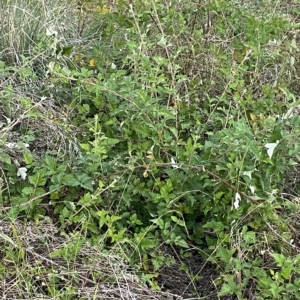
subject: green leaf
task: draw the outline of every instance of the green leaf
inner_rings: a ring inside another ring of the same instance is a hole
[[[97,212],[96,215],[99,216],[99,227],[102,228],[106,223],[107,225],[107,215],[110,213],[107,211],[102,209],[102,210]]]
[[[68,56],[68,57],[70,56],[72,52],[74,47],[72,46],[67,46],[63,47],[64,48],[58,50],[57,48],[57,52],[56,54],[60,53],[60,54],[64,56]]]
[[[160,229],[164,229],[164,220],[162,218],[158,218],[156,219],[152,219],[151,222],[152,222],[157,225],[158,225]]]
[[[129,224],[134,225],[142,225],[143,223],[137,218],[137,214],[136,213],[130,216],[130,221],[126,222]]]
[[[157,247],[157,240],[153,239],[152,239],[148,237],[143,234],[144,238],[140,239],[139,238],[137,242],[135,243],[140,246],[141,250],[146,252],[156,247]]]
[[[251,231],[247,231],[249,232],[244,233],[243,239],[249,244],[253,244],[256,243],[256,236],[255,232]]]
[[[89,152],[91,147],[90,144],[80,144],[81,148],[86,151]]]
[[[75,186],[80,186],[80,182],[75,177],[73,174],[64,174],[63,178],[62,179],[62,183],[68,186],[72,186],[77,187]]]
[[[217,251],[216,254],[216,256],[220,258],[223,262],[228,263],[231,259],[233,255],[236,251],[236,249],[228,249],[224,247],[220,246]]]
[[[185,240],[180,238],[181,239],[177,239],[174,241],[175,245],[185,248],[189,248],[189,246]]]
[[[65,203],[67,208],[72,211],[74,211],[72,212],[76,211],[76,207],[74,203],[75,202],[67,201]]]
[[[25,195],[29,195],[33,194],[33,193],[35,189],[32,187],[26,187],[22,189],[22,194]]]
[[[61,215],[65,218],[63,219],[67,219],[69,217],[70,213],[70,211],[66,208],[68,207],[64,207],[61,212]]]
[[[119,216],[113,215],[111,216],[110,216],[109,220],[111,223],[112,225],[112,223],[121,219],[123,219]]]
[[[17,247],[17,244],[7,235],[1,232],[0,233],[0,238],[7,242],[8,242],[15,247]]]
[[[18,206],[23,203],[27,201],[26,198],[22,197],[14,196],[16,197],[11,197],[11,198],[10,200],[12,205],[14,206]]]
[[[277,264],[277,266],[282,267],[284,264],[286,260],[286,258],[283,254],[279,253],[271,253],[271,255],[275,260]]]
[[[124,228],[123,229],[118,231],[116,234],[112,234],[111,237],[111,241],[114,242],[122,241],[124,237],[124,235],[127,230],[128,229]]]
[[[290,263],[289,264],[283,267],[281,273],[282,277],[287,280],[290,279],[292,271],[293,271],[293,265],[294,264]]]
[[[119,143],[120,141],[119,139],[111,138],[106,138],[101,141],[101,146],[111,146]]]
[[[92,180],[90,177],[85,174],[80,174],[76,176],[77,179],[80,186],[91,191],[93,191],[93,187]]]
[[[28,165],[31,165],[33,162],[33,155],[31,153],[27,152],[26,151],[23,155],[25,163]]]
[[[91,194],[89,193],[85,193],[83,197],[82,196],[78,202],[78,205],[81,205],[87,207],[91,206],[93,204]]]
[[[38,171],[34,174],[35,175],[29,176],[29,182],[35,186],[44,186],[47,180],[47,178],[45,178],[45,170],[43,169]]]
[[[163,186],[162,186],[160,191],[162,198],[168,198],[169,193],[173,190],[173,187],[172,182],[169,178]]]
[[[52,171],[56,171],[57,165],[57,161],[54,157],[47,155],[46,154],[45,160],[44,158],[45,163],[50,170]]]
[[[232,280],[231,284],[225,283],[223,284],[219,293],[218,294],[219,298],[220,297],[228,295],[233,295],[236,289],[236,285]]]
[[[184,221],[179,219],[175,216],[171,216],[171,219],[176,223],[179,225],[184,227],[185,226],[185,222]]]
[[[0,161],[9,165],[11,164],[11,159],[9,155],[5,153],[0,153]]]

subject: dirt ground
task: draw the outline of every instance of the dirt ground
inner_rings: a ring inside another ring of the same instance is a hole
[[[165,250],[174,257],[177,257],[177,262],[173,265],[169,267],[165,267],[160,271],[159,284],[161,286],[162,290],[181,297],[177,299],[196,300],[196,299],[215,300],[235,300],[235,297],[231,296],[218,297],[217,293],[220,287],[217,287],[214,282],[219,276],[219,272],[213,264],[202,259],[201,255],[195,251],[192,254],[190,258],[180,259],[176,253],[177,251],[171,247],[166,247]],[[186,270],[182,270],[181,266],[182,264],[186,265],[188,272]]]

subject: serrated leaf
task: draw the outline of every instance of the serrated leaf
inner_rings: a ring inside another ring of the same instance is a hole
[[[85,174],[81,174],[77,176],[76,176],[78,180],[80,186],[91,191],[93,191],[93,186],[92,179],[88,176]]]
[[[172,132],[176,139],[178,138],[178,130],[176,128],[172,127],[168,127],[171,132]]]
[[[64,175],[62,179],[62,183],[69,186],[79,186],[80,184],[80,182],[71,174],[64,174]]]
[[[86,144],[80,144],[80,145],[83,150],[90,151],[90,145],[85,143]]]
[[[25,163],[28,165],[31,165],[33,162],[33,157],[31,153],[24,153],[23,155]]]
[[[9,165],[11,164],[11,159],[9,155],[5,153],[1,153],[0,156],[0,161]]]
[[[230,284],[224,283],[221,288],[220,292],[218,294],[219,297],[228,295],[232,295],[234,293],[234,289],[229,285]]]
[[[184,220],[183,222],[180,218],[179,220],[176,216],[171,216],[171,219],[179,225],[181,226],[185,226]]]
[[[44,186],[47,180],[45,177],[45,170],[41,170],[37,171],[34,175],[30,176],[29,177],[29,182],[34,185],[37,186]]]
[[[175,240],[175,244],[178,246],[180,246],[184,248],[189,248],[189,247],[185,240],[181,239],[177,240]]]
[[[281,274],[283,278],[287,280],[290,279],[291,274],[293,270],[293,265],[291,264],[288,265],[282,268]]]
[[[114,145],[120,142],[120,140],[119,139],[111,138],[106,138],[101,141],[101,146],[109,146]]]
[[[256,236],[255,232],[251,231],[249,231],[245,233],[243,237],[245,241],[249,244],[252,244],[256,243]]]
[[[160,229],[163,229],[164,227],[164,220],[163,222],[162,218],[156,218],[158,219],[154,219],[150,220],[155,224],[158,225]]]
[[[75,202],[68,201],[65,202],[67,208],[73,211],[77,210],[76,209],[76,207],[74,203]]]
[[[118,220],[123,219],[119,216],[113,215],[110,217],[110,220],[112,223]]]
[[[283,254],[279,253],[271,253],[271,255],[275,260],[277,264],[277,266],[282,267],[280,266],[284,266],[283,265],[286,260],[285,256]]]
[[[64,218],[68,218],[70,213],[68,209],[66,208],[68,207],[64,207],[61,212],[61,214]]]
[[[59,199],[59,195],[58,191],[52,188],[53,187],[52,185],[49,189],[51,193],[50,194],[50,198],[51,200],[55,200]]]
[[[48,155],[47,155],[44,160],[46,165],[47,165],[50,170],[55,171],[56,169],[57,164],[57,160],[54,158]]]
[[[34,192],[34,188],[32,187],[26,187],[22,189],[22,194],[26,195],[30,195]]]

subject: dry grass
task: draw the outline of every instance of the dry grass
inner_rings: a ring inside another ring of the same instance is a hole
[[[39,48],[45,37],[44,35],[52,32],[56,34],[57,38],[56,42],[63,45],[70,44],[75,45],[82,42],[84,33],[87,24],[83,23],[78,7],[77,1],[70,1],[62,3],[61,1],[40,1],[32,0],[28,1],[16,0],[1,1],[0,18],[0,29],[1,39],[0,46],[2,59],[9,64],[16,64],[21,65],[23,61],[22,55],[41,62],[44,54],[42,51],[37,52],[37,48]],[[48,35],[50,40],[52,35]],[[39,49],[46,51],[48,49]]]
[[[101,247],[91,246],[87,243],[83,244],[78,252],[75,260],[66,256],[57,254],[62,249],[76,247],[78,241],[76,237],[66,238],[59,236],[57,229],[50,220],[46,219],[38,223],[10,222],[2,221],[0,226],[1,234],[0,238],[2,246],[0,253],[2,274],[0,289],[1,299],[117,299],[154,300],[180,299],[178,295],[165,292],[153,291],[141,282],[125,261],[112,250],[105,252],[100,252]]]

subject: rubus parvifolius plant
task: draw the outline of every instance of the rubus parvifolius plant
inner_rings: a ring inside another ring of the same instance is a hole
[[[104,31],[87,52],[80,53],[86,60],[75,66],[68,66],[55,57],[48,64],[49,83],[56,87],[55,100],[64,113],[64,117],[51,116],[34,109],[35,103],[23,96],[21,103],[31,112],[25,116],[35,121],[45,120],[72,146],[74,151],[59,151],[51,147],[38,158],[31,147],[23,152],[20,166],[27,169],[27,177],[10,161],[7,155],[2,160],[6,182],[13,182],[15,187],[1,191],[6,206],[11,199],[12,208],[8,211],[11,217],[39,218],[45,214],[51,215],[66,233],[78,230],[94,245],[101,243],[103,249],[118,245],[126,259],[147,271],[157,272],[165,262],[158,250],[163,243],[184,249],[196,247],[204,258],[216,263],[221,273],[217,283],[222,284],[219,296],[231,294],[241,299],[249,297],[250,292],[263,299],[297,298],[298,287],[294,237],[297,232],[294,214],[297,210],[297,202],[282,197],[287,171],[297,166],[299,143],[299,119],[296,113],[297,101],[291,87],[294,62],[298,59],[294,38],[288,36],[293,24],[286,16],[264,5],[264,12],[251,2],[247,7],[238,1],[213,1],[202,6],[185,2],[168,5],[149,1],[138,5],[124,5],[125,10],[95,13],[95,18],[101,18]],[[69,248],[59,254],[70,259],[77,256],[77,248],[67,256]],[[155,272],[147,276],[155,287]],[[37,135],[27,132],[27,141]],[[52,93],[50,88],[44,96],[49,97]],[[10,88],[2,96],[7,99]],[[76,138],[72,139],[72,129]]]

